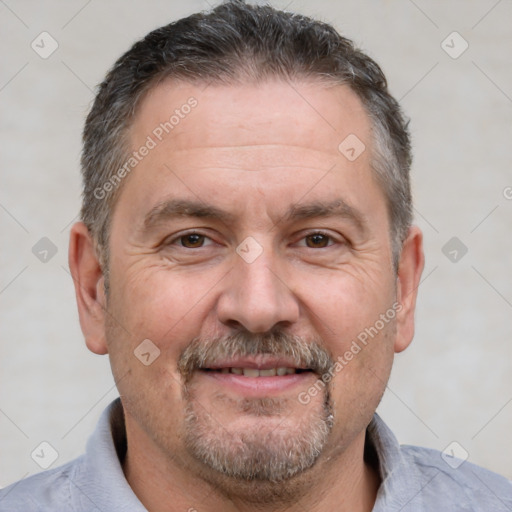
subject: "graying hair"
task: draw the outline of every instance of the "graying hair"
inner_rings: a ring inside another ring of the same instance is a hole
[[[83,198],[81,216],[94,240],[108,282],[108,242],[111,217],[123,183],[105,194],[104,184],[113,180],[130,155],[129,129],[137,112],[137,108],[149,89],[168,78],[184,81],[220,84],[257,83],[273,78],[288,80],[315,80],[349,86],[360,98],[372,122],[373,141],[371,158],[373,175],[385,194],[389,216],[394,267],[396,271],[401,248],[412,221],[412,204],[409,175],[411,154],[408,125],[397,102],[389,93],[385,76],[377,64],[329,25],[301,15],[280,11],[268,6],[248,5],[239,0],[232,0],[204,13],[197,13],[152,31],[120,57],[99,87],[93,105],[85,123],[82,154]]]

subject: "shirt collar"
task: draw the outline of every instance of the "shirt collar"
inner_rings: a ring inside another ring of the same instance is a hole
[[[129,485],[124,475],[121,462],[126,452],[126,436],[123,409],[119,397],[104,411],[93,434],[87,443],[85,459],[85,471],[88,477],[83,484],[85,488],[79,490],[80,499],[85,501],[90,500],[87,510],[94,505],[97,510],[114,510],[124,512],[145,512],[146,508],[142,505]],[[84,482],[81,478],[79,481]]]
[[[425,482],[417,467],[408,460],[393,433],[376,412],[367,429],[367,441],[372,444],[377,454],[381,482],[374,507],[372,512],[381,512],[392,510],[423,512],[425,508],[421,491],[429,481]]]

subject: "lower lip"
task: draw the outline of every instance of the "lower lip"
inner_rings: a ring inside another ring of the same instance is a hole
[[[201,371],[200,374],[208,378],[213,379],[218,383],[232,391],[251,396],[272,395],[277,395],[300,386],[305,386],[314,379],[314,373],[310,372],[306,372],[281,376],[257,377],[247,377],[242,375],[232,374],[223,374],[219,372],[207,371]]]

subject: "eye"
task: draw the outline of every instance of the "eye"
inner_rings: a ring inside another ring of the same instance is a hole
[[[202,247],[206,245],[210,245],[212,242],[209,238],[204,235],[197,233],[188,233],[183,235],[176,239],[175,243],[182,247],[193,249]]]
[[[332,245],[333,241],[331,237],[323,233],[318,232],[314,233],[308,235],[304,238],[305,244],[308,248],[316,248],[314,249],[323,248]]]

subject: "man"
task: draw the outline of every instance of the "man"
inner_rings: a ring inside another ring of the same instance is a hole
[[[120,398],[105,411],[83,457],[5,488],[0,494],[0,510],[200,511],[341,511],[512,510],[512,488],[505,479],[466,462],[453,470],[436,451],[400,445],[375,412],[389,377],[394,353],[406,349],[413,337],[415,299],[424,262],[421,231],[411,225],[410,148],[407,125],[379,67],[329,26],[298,15],[231,2],[156,30],[121,57],[102,84],[86,122],[82,163],[84,182],[82,221],[72,228],[69,255],[82,328],[89,350],[109,355]]]

